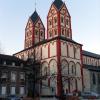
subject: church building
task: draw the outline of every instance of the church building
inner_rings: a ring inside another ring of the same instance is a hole
[[[84,70],[88,70],[89,66],[87,66],[86,59],[91,59],[91,64],[93,60],[94,62],[93,67],[94,69],[100,66],[100,55],[96,56],[91,53],[82,50],[82,44],[77,42],[73,40],[73,36],[71,22],[71,16],[65,3],[61,0],[54,0],[49,9],[47,17],[47,27],[45,28],[43,23],[39,15],[35,9],[34,13],[29,17],[25,30],[25,40],[24,49],[21,51],[13,55],[23,60],[31,59],[34,61],[38,61],[40,64],[40,70],[42,78],[39,82],[39,86],[38,84],[39,89],[39,93],[42,95],[55,95],[60,96],[62,92],[67,93],[69,93],[77,91],[83,91],[83,90],[88,88],[86,83],[84,79],[84,77],[88,77],[85,74]],[[91,69],[91,65],[90,63],[90,67]],[[46,35],[47,37],[47,38],[45,37]],[[100,83],[100,78],[99,81]]]
[[[14,55],[19,58],[25,60],[26,60],[29,58],[35,59],[35,60],[40,62],[41,64],[41,68],[40,66],[42,76],[45,76],[45,78],[42,78],[40,86],[40,93],[43,95],[57,94],[58,96],[61,95],[62,91],[64,91],[64,93],[69,92],[78,91],[82,91],[83,87],[83,79],[82,52],[82,44],[78,43],[72,39],[71,17],[65,3],[61,0],[54,0],[54,2],[52,3],[47,16],[47,31],[45,31],[45,28],[41,19],[36,10],[29,18],[25,29],[25,39],[24,50],[21,51],[15,54]],[[47,35],[47,38],[44,37]]]

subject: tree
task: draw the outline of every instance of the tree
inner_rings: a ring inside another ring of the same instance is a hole
[[[37,92],[38,88],[36,86],[38,79],[39,81],[40,75],[39,77],[40,70],[39,66],[40,68],[40,63],[33,60],[34,59],[28,58],[26,62],[27,69],[31,71],[27,74],[28,84],[28,92],[27,96],[30,97],[34,98],[35,97],[39,95],[38,90]]]

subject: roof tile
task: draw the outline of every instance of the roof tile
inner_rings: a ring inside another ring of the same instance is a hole
[[[39,17],[38,13],[36,11],[30,16],[32,17],[30,17],[34,24],[36,22]]]
[[[82,54],[87,56],[95,58],[99,58],[100,60],[100,55],[90,52],[83,50]]]
[[[60,10],[60,9],[64,3],[63,2],[62,0],[55,0],[53,3],[58,10]]]

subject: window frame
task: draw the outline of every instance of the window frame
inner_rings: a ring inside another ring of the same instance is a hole
[[[20,80],[25,80],[25,73],[24,72],[20,72]],[[23,74],[23,79],[21,78],[21,74]]]
[[[96,77],[94,73],[92,75],[92,81],[93,85],[96,85]]]
[[[17,74],[16,71],[12,71],[11,74],[11,82],[16,82],[17,78]],[[13,80],[12,76],[14,72],[15,74],[15,80]]]

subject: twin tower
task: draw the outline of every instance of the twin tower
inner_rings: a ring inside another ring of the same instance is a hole
[[[24,48],[26,49],[31,47],[35,45],[40,42],[45,40],[45,37],[46,35],[48,40],[59,36],[60,38],[60,36],[68,39],[72,39],[71,21],[71,17],[65,4],[62,0],[54,0],[54,1],[51,6],[47,16],[47,31],[45,31],[45,28],[42,21],[40,17],[36,11],[31,15],[26,26],[25,31],[25,43]]]

